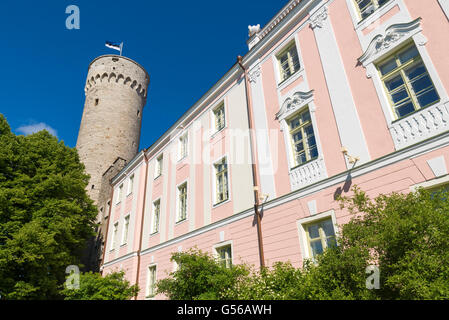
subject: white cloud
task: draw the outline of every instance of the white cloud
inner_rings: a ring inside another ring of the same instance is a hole
[[[51,134],[58,138],[57,131],[48,125],[42,122],[40,123],[39,123],[27,125],[22,126],[16,129],[17,131],[26,135],[32,134],[40,131],[45,129],[46,130]]]

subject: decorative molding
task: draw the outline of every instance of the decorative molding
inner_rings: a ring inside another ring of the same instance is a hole
[[[299,189],[307,185],[309,185],[320,180],[327,178],[327,175],[323,158],[319,158],[291,170],[290,173],[290,178],[292,189],[293,190]]]
[[[361,63],[365,66],[373,61],[382,55],[402,39],[406,39],[421,31],[420,24],[422,18],[418,18],[408,23],[404,23],[396,24],[392,25],[385,30],[385,34],[379,34],[374,37],[364,54],[357,60]],[[421,45],[425,44],[426,41],[423,39],[417,44]]]
[[[312,90],[308,92],[296,92],[290,97],[285,100],[281,108],[277,114],[276,112],[276,118],[280,121],[282,120],[296,110],[298,110],[313,100],[313,94],[314,90]],[[311,112],[315,111],[312,107],[310,110]]]
[[[275,26],[282,22],[287,15],[295,8],[296,8],[298,4],[302,2],[304,0],[293,0],[288,4],[265,26],[259,34],[259,36],[260,40],[266,36]]]
[[[254,67],[254,71],[251,71],[249,74],[249,79],[250,83],[253,82],[255,83],[257,80],[257,79],[261,74],[261,67],[259,66],[255,68]]]
[[[323,24],[326,19],[327,19],[328,15],[328,10],[326,6],[321,7],[318,11],[314,13],[310,19],[310,27],[313,29],[317,28],[315,27],[323,28]]]
[[[390,130],[396,149],[398,150],[419,142],[446,131],[449,129],[449,103],[444,104],[440,103],[426,108],[392,124]]]

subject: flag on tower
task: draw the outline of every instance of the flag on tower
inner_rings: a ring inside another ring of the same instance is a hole
[[[120,42],[116,42],[106,41],[105,46],[112,49],[120,51],[120,55],[122,54],[123,42],[119,43]]]

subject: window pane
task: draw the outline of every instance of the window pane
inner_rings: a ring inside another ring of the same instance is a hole
[[[296,152],[302,152],[304,150],[304,146],[302,142],[300,142],[296,144]]]
[[[397,67],[397,64],[395,58],[392,59],[379,66],[380,71],[382,75],[384,75],[392,71],[393,70]]]
[[[399,119],[415,111],[413,104],[410,102],[407,103],[401,106],[396,108],[396,113]]]
[[[308,227],[309,236],[311,239],[318,238],[320,237],[319,232],[319,226],[320,225],[316,224]]]
[[[303,163],[307,161],[305,153],[304,152],[300,154],[298,154],[296,160],[297,158],[297,163],[298,165]]]
[[[326,237],[333,236],[335,235],[334,228],[333,224],[331,219],[324,221],[321,225],[322,229],[326,236]]]
[[[293,138],[295,142],[301,141],[303,137],[302,138],[302,133],[303,132],[299,131],[293,135]]]
[[[412,47],[403,52],[399,54],[399,59],[401,63],[404,63],[410,60],[419,55],[419,53],[416,47],[414,46],[412,46]]]
[[[305,112],[301,114],[301,118],[303,123],[311,120],[310,115],[311,114],[307,111],[308,112]]]
[[[409,79],[409,80],[413,80],[415,78],[419,76],[427,73],[425,66],[421,63],[417,65],[407,70],[406,69],[406,74]]]
[[[306,125],[305,129],[304,129],[308,137],[309,136],[314,135],[313,127],[311,124],[307,126]]]
[[[399,75],[389,80],[385,81],[385,84],[388,90],[391,91],[392,91],[397,88],[404,84],[404,82],[401,76]]]
[[[313,159],[317,158],[318,156],[318,149],[315,147],[311,148],[310,149],[310,158]]]
[[[424,107],[432,103],[436,102],[440,99],[438,94],[434,88],[430,89],[432,90],[427,91],[424,93],[417,96],[418,101],[421,107]]]
[[[291,120],[290,124],[290,128],[293,129],[297,128],[300,124],[299,117],[296,118],[292,120]]]
[[[405,88],[400,90],[395,93],[391,94],[391,97],[394,103],[397,104],[399,102],[403,101],[405,99],[409,98],[409,95]]]
[[[312,255],[315,256],[318,254],[321,254],[323,252],[323,248],[322,245],[321,240],[317,240],[310,243],[310,244],[312,251]]]
[[[426,75],[422,77],[417,79],[417,80],[412,81],[411,84],[415,93],[418,93],[430,87],[434,88],[430,78]]]

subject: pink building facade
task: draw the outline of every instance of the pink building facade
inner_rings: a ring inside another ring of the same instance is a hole
[[[259,266],[259,249],[254,207],[254,179],[251,158],[255,159],[255,172],[261,205],[264,258],[267,267],[278,261],[289,261],[297,267],[323,250],[338,236],[339,227],[352,217],[334,200],[337,194],[351,195],[351,187],[356,185],[372,196],[394,192],[409,192],[418,187],[432,188],[448,183],[449,147],[449,40],[449,0],[291,0],[264,28],[250,27],[249,50],[241,62],[248,73],[237,63],[153,145],[142,151],[112,180],[113,188],[102,267],[103,273],[124,269],[127,278],[141,288],[138,299],[164,299],[153,294],[152,283],[165,277],[177,267],[170,260],[171,253],[195,247],[214,254],[226,264],[243,262]]]

